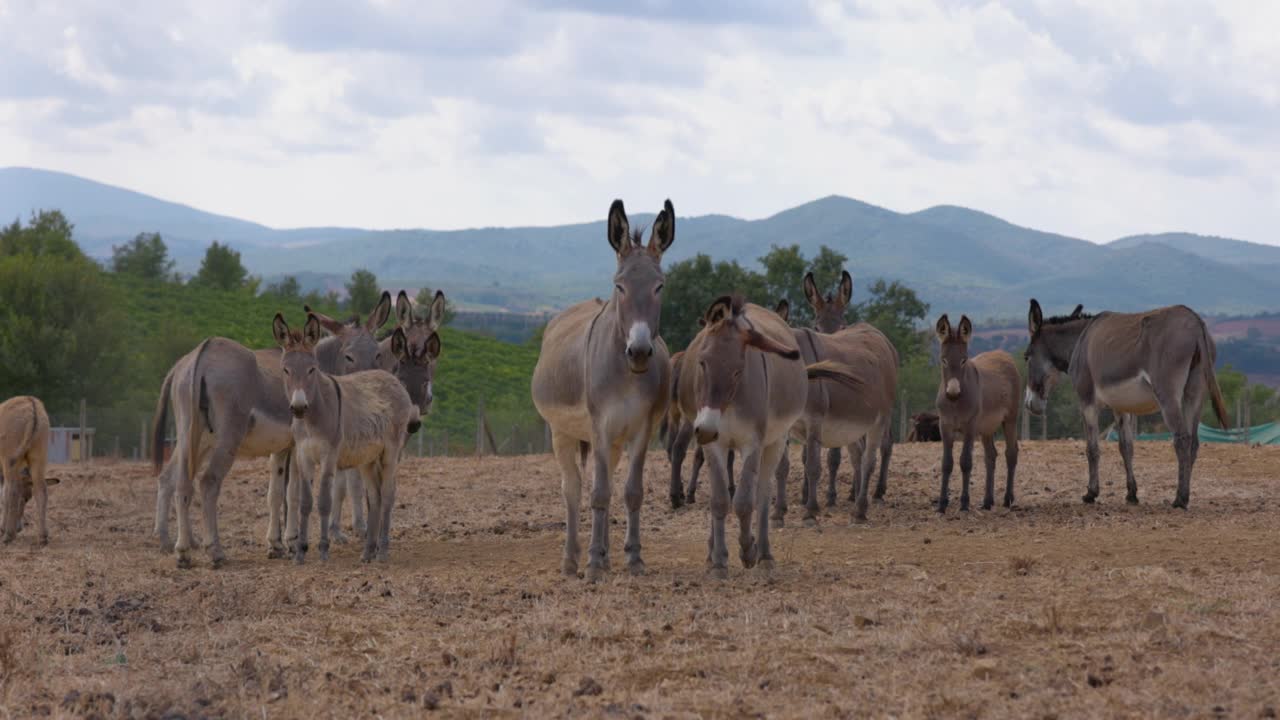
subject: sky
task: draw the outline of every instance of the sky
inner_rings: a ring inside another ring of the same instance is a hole
[[[800,2],[687,0],[462,2],[382,1],[0,2],[0,166],[23,165],[63,171],[275,227],[335,225],[375,228],[540,225],[602,220],[613,197],[622,197],[630,210],[655,211],[670,196],[679,216],[718,213],[756,219],[826,195],[841,194],[904,212],[947,203],[983,210],[1019,224],[1102,242],[1133,233],[1181,230],[1280,244],[1280,3],[1232,0],[1206,2],[877,0]]]

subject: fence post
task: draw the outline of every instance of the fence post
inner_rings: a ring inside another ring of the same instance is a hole
[[[544,420],[544,452],[548,453],[552,453],[552,447],[551,432],[549,423]]]
[[[144,417],[141,421],[138,451],[139,459],[145,459],[147,456],[147,419]]]
[[[1041,433],[1041,441],[1047,441],[1047,435],[1048,413],[1046,407],[1046,412],[1041,415],[1042,422]]]
[[[1031,412],[1022,407],[1021,414],[1021,420],[1020,425],[1021,435],[1021,439],[1026,440],[1031,440],[1030,419]]]
[[[1243,421],[1244,441],[1247,448],[1250,443],[1251,409],[1251,406],[1247,399],[1244,403],[1244,416]],[[1243,396],[1246,398],[1249,396],[1247,383],[1244,388]]]
[[[89,447],[87,437],[87,400],[83,397],[80,402],[79,425],[80,464],[88,464]]]
[[[484,434],[484,405],[482,398],[477,405],[477,422],[475,444],[475,454],[478,457],[483,455]]]
[[[443,449],[442,453],[444,457],[448,457],[450,452],[450,448],[448,431],[447,429],[442,431]]]
[[[899,412],[900,416],[898,442],[905,442],[907,437],[908,429],[907,402],[905,393],[900,394]]]

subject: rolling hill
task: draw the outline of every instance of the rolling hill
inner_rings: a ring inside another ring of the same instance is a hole
[[[1014,225],[989,214],[954,206],[938,206],[911,213],[900,213],[844,197],[828,196],[753,222],[720,215],[678,218],[676,243],[666,258],[673,262],[703,253],[752,265],[775,244],[798,244],[810,256],[824,243],[848,255],[857,298],[875,277],[898,279],[915,288],[936,311],[965,312],[978,318],[1022,316],[1028,297],[1035,296],[1049,309],[1068,309],[1078,302],[1093,310],[1127,310],[1183,302],[1207,314],[1243,314],[1280,309],[1280,247],[1181,233],[1126,237],[1104,245]],[[614,258],[605,245],[604,216],[592,222],[553,227],[485,228],[454,231],[408,230],[377,231],[343,228],[273,229],[64,174],[25,168],[0,168],[0,219],[22,216],[37,208],[60,208],[77,227],[77,237],[92,256],[107,257],[111,247],[142,231],[160,231],[172,249],[182,271],[192,271],[207,244],[216,238],[239,249],[251,271],[267,278],[296,273],[311,285],[333,283],[358,267],[371,268],[387,286],[444,286],[460,304],[523,311],[558,307],[607,291]],[[635,213],[633,226],[649,224],[652,214]],[[641,199],[633,199],[632,210],[650,209]]]

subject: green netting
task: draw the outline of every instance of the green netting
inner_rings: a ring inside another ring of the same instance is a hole
[[[1225,430],[1200,423],[1199,428],[1199,436],[1202,442],[1223,443],[1246,443],[1246,431],[1242,429]],[[1272,445],[1280,445],[1280,423],[1273,422],[1248,428],[1247,441],[1251,444]],[[1171,432],[1141,434],[1136,437],[1140,441],[1168,441],[1172,439]],[[1106,436],[1106,441],[1118,441],[1118,432],[1113,428]]]

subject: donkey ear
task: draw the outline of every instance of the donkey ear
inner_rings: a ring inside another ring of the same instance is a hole
[[[321,323],[319,317],[313,313],[309,313],[307,320],[303,327],[303,340],[306,345],[313,348],[321,340]]]
[[[442,343],[438,333],[433,332],[426,341],[423,346],[423,354],[430,360],[435,360],[441,355],[442,349]]]
[[[951,331],[951,325],[947,314],[943,314],[938,320],[935,326],[935,333],[940,343],[944,342],[950,337]]]
[[[1081,317],[1083,312],[1083,304],[1078,304],[1071,313],[1070,317],[1073,319],[1077,319]]]
[[[321,313],[312,310],[309,305],[304,305],[304,311],[310,316],[316,317],[318,321],[325,331],[335,335],[339,334],[344,330],[344,324]]]
[[[441,290],[437,290],[434,296],[428,315],[428,326],[433,329],[442,327],[447,303],[445,295]]]
[[[378,303],[366,321],[366,328],[371,332],[375,331],[383,326],[390,316],[392,309],[392,304],[390,292],[384,290]]]
[[[648,249],[651,254],[660,260],[664,252],[674,243],[675,227],[675,216],[672,202],[668,198],[664,204],[664,208],[655,219]]]
[[[847,306],[851,299],[853,288],[853,283],[851,275],[846,271],[842,270],[838,299],[841,306]]]
[[[815,310],[819,310],[823,307],[824,303],[823,299],[816,286],[812,272],[808,272],[804,277],[803,284],[803,290],[806,298],[809,303]]]
[[[745,330],[745,341],[747,345],[762,351],[776,354],[790,360],[794,360],[800,357],[799,350],[776,342],[762,334],[748,324],[749,329]]]
[[[1043,314],[1040,305],[1036,299],[1032,298],[1030,301],[1030,307],[1028,317],[1028,328],[1031,336],[1033,337],[1038,334],[1043,324]]]
[[[775,311],[785,322],[789,322],[790,307],[789,302],[785,297],[778,302]]]
[[[403,327],[407,327],[411,324],[413,306],[405,290],[401,290],[396,297],[395,308],[397,324]]]
[[[283,348],[289,340],[289,329],[286,321],[281,313],[277,313],[274,318],[272,326],[273,336],[276,343]]]
[[[962,315],[958,328],[959,338],[966,344],[971,340],[973,330],[971,321],[966,315]]]
[[[630,233],[629,224],[622,199],[615,199],[609,209],[607,224],[607,234],[610,245],[619,256],[625,255],[630,250]]]
[[[391,339],[391,352],[400,362],[405,363],[409,361],[409,354],[406,335],[401,327],[397,326],[394,330]]]
[[[733,315],[732,304],[732,299],[728,296],[722,296],[714,301],[705,312],[703,318],[703,324],[706,326],[712,326],[727,319],[731,319]]]

